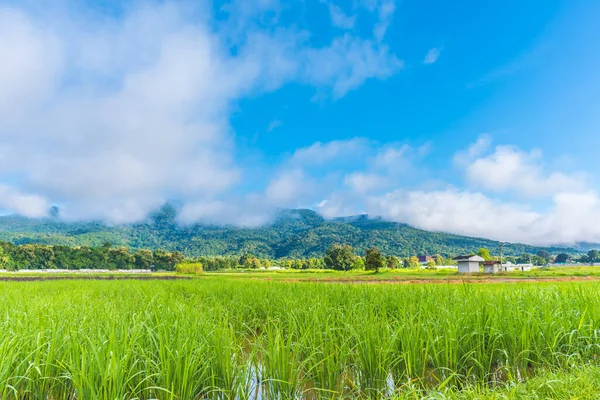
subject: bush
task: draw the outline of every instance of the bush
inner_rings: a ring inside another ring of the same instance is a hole
[[[185,262],[177,264],[176,269],[177,273],[188,274],[198,274],[203,272],[203,267],[201,263],[197,262]]]

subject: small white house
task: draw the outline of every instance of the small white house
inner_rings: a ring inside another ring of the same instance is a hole
[[[453,259],[458,263],[458,274],[467,273],[476,273],[480,272],[480,264],[486,260],[480,256],[474,255],[467,256],[460,256]]]
[[[484,273],[489,274],[495,274],[501,271],[501,266],[499,261],[485,261],[483,264],[484,269]]]

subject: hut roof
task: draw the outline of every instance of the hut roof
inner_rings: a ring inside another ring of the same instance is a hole
[[[456,261],[468,261],[479,262],[483,262],[486,260],[485,259],[479,256],[475,255],[468,255],[464,256],[459,256],[454,258],[453,260]]]

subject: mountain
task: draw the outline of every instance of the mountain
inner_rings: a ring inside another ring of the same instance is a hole
[[[498,241],[420,230],[401,223],[390,222],[364,215],[327,220],[312,210],[280,210],[270,225],[254,228],[245,228],[199,224],[185,227],[176,223],[177,210],[168,204],[158,211],[150,215],[146,221],[140,223],[110,226],[101,222],[80,222],[70,223],[60,220],[57,216],[41,219],[32,219],[13,215],[0,217],[0,240],[20,244],[26,243],[100,246],[107,242],[132,248],[161,248],[171,251],[178,250],[189,256],[239,255],[247,253],[270,258],[291,257],[296,258],[322,256],[327,248],[336,243],[350,244],[360,251],[376,245],[386,254],[404,257],[419,254],[441,254],[446,256],[473,252],[482,247],[489,248],[495,255],[499,246]],[[537,253],[541,248],[553,254],[561,252],[577,253],[581,250],[556,247],[545,248],[520,244],[505,245],[505,255],[516,255],[524,253]]]

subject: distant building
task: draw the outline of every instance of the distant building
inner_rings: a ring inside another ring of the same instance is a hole
[[[457,261],[458,265],[458,274],[467,273],[476,273],[480,272],[480,264],[486,260],[480,256],[474,255],[469,255],[467,256],[463,256],[455,257],[453,261]]]
[[[510,263],[512,264],[504,264],[503,266],[503,270],[504,272],[523,271],[529,271],[533,268],[533,264],[514,264]]]
[[[489,274],[495,274],[501,271],[502,270],[501,265],[499,261],[485,261],[483,264],[484,269],[484,273]]]
[[[432,260],[434,260],[434,258],[430,256],[426,255],[420,255],[422,256],[418,256],[419,262],[419,263],[424,264]]]

